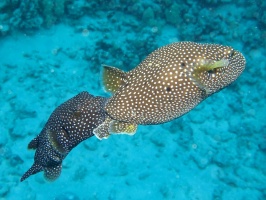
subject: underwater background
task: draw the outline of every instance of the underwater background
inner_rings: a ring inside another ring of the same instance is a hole
[[[266,56],[266,0],[203,0],[199,1],[187,0],[146,0],[73,0],[0,0],[0,170],[0,199],[22,199],[35,200],[53,199],[57,200],[106,199],[143,199],[236,200],[262,200],[266,199]],[[158,47],[177,41],[192,41],[204,43],[217,43],[230,46],[242,52],[246,58],[247,64],[244,73],[232,84],[218,93],[211,96],[186,115],[171,122],[154,126],[139,126],[135,136],[113,135],[109,139],[100,141],[95,137],[91,137],[74,148],[64,161],[61,176],[55,182],[47,182],[41,173],[32,176],[23,182],[20,182],[21,175],[33,164],[34,152],[27,150],[28,143],[40,132],[53,110],[59,105],[82,91],[87,91],[93,95],[108,96],[103,90],[100,76],[102,64],[114,66],[127,71],[134,68],[150,53]]]

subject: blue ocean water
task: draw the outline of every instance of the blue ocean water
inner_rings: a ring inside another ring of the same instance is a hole
[[[258,200],[266,199],[266,86],[265,82],[266,76],[266,2],[261,0],[252,1],[236,0],[203,0],[199,1],[187,0],[151,0],[147,1],[133,0],[88,1],[84,0],[7,1],[3,0],[0,4],[0,133],[0,199],[27,199],[31,200],[54,199],[58,200],[99,199],[144,199],[239,200],[249,199]],[[93,136],[73,149],[64,161],[62,173],[58,180],[51,182],[46,181],[41,172],[20,183],[21,176],[33,164],[34,152],[27,150],[28,143],[39,134],[51,113],[57,106],[82,91],[87,91],[95,95],[108,96],[103,90],[100,75],[102,64],[114,66],[127,71],[134,68],[150,53],[158,47],[177,41],[190,41],[206,43],[217,43],[234,47],[245,55],[247,63],[244,73],[232,84],[218,93],[211,96],[186,115],[171,122],[154,126],[139,126],[135,136],[115,135],[101,141]]]

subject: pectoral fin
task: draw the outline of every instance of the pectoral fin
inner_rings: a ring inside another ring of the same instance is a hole
[[[194,67],[193,71],[190,76],[190,77],[197,86],[206,92],[207,95],[211,93],[211,91],[204,83],[204,79],[206,78],[206,74],[211,73],[215,73],[215,71],[216,69],[228,66],[229,62],[229,60],[224,58],[218,61],[213,60],[205,59],[202,60],[201,63]]]
[[[64,129],[61,130],[57,132],[53,130],[47,130],[47,135],[50,143],[53,148],[57,151],[62,154],[64,154],[68,153],[68,149],[69,143],[68,145],[69,137]]]
[[[229,60],[224,58],[218,61],[211,60],[207,59],[203,59],[201,64],[198,66],[196,66],[193,72],[194,76],[196,76],[200,73],[212,70],[219,68],[225,67],[229,64]]]

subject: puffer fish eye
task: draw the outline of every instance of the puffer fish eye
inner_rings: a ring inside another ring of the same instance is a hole
[[[217,68],[209,70],[206,72],[209,74],[215,74],[217,72]]]
[[[166,91],[169,92],[171,91],[171,87],[166,87]]]

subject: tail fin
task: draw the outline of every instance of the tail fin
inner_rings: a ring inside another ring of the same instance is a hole
[[[28,178],[28,177],[37,173],[43,170],[43,167],[41,165],[34,163],[28,171],[22,176],[20,180],[21,182]]]

